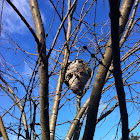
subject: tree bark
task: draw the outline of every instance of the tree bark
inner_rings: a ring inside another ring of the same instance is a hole
[[[8,136],[6,131],[1,117],[0,118],[0,131],[4,140],[9,140]]]
[[[40,113],[41,131],[42,139],[44,140],[48,140],[50,139],[49,122],[49,95],[48,97],[49,91],[49,84],[48,67],[48,58],[46,56],[46,50],[45,37],[45,33],[43,24],[39,9],[38,5],[37,0],[29,0],[30,4],[30,6],[34,22],[35,26],[36,33],[39,40],[39,44],[37,44],[37,49],[38,59],[39,67],[40,85]]]
[[[120,14],[119,9],[119,4],[118,0],[109,0],[110,7],[110,11],[111,27],[111,31],[112,47],[112,56],[114,69],[113,73],[115,80],[115,84],[117,92],[119,103],[121,117],[122,125],[122,136],[123,140],[128,140],[129,138],[128,120],[128,115],[126,106],[125,95],[123,84],[121,68],[120,63],[120,55],[119,38],[119,18]]]
[[[92,140],[94,135],[96,125],[97,117],[98,110],[99,104],[101,97],[102,88],[103,88],[107,72],[111,63],[112,57],[112,50],[111,46],[112,46],[111,42],[111,38],[110,38],[107,45],[104,55],[105,56],[101,59],[102,63],[103,64],[100,64],[96,75],[92,90],[90,98],[89,107],[88,111],[87,116],[86,124],[84,133],[83,140]],[[124,30],[129,17],[129,15],[131,11],[132,5],[133,7],[134,0],[124,0],[121,7],[120,11],[121,15],[119,25],[120,37],[121,37]]]

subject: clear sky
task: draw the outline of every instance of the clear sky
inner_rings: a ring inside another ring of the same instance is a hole
[[[10,6],[4,1],[3,13],[2,18],[2,32],[0,42],[0,62],[7,65],[6,69],[10,68],[12,75],[14,70],[19,72],[14,74],[15,77],[20,80],[27,86],[33,70],[35,63],[37,59],[36,50],[36,45],[35,41],[33,37],[27,28]],[[94,140],[101,140],[99,139],[108,140],[112,140],[115,138],[117,129],[119,128],[118,135],[118,140],[120,137],[120,125],[118,125],[119,121],[120,121],[119,108],[117,107],[112,114],[103,120],[96,126],[96,130]],[[53,7],[49,1],[38,0],[41,13],[46,33],[47,33],[52,23],[52,19],[54,18],[53,24],[46,41],[47,50],[51,47],[54,37],[61,22],[57,15],[54,11]],[[108,1],[100,1],[97,2],[96,21],[97,26],[95,29],[96,34],[98,34],[98,37],[102,38],[108,33],[110,29],[109,22],[109,8]],[[72,99],[71,102],[67,102],[64,107],[60,111],[58,117],[58,124],[66,121],[71,120],[75,117],[76,109],[76,98],[74,94],[70,90],[71,94],[66,96],[68,99]],[[34,30],[34,25],[32,17],[28,0],[11,0],[23,15],[29,23]],[[132,128],[140,118],[140,108],[138,104],[135,105],[130,103],[127,103],[128,110],[130,118],[129,119],[129,127]],[[102,98],[100,103],[99,112],[98,116],[99,116],[108,103],[108,102],[116,93],[114,86],[107,93],[102,95]],[[70,125],[70,123],[64,124],[66,125],[58,126],[56,130],[56,136],[63,140],[66,135]],[[80,42],[75,45],[73,51],[74,51],[76,47],[79,48],[83,45],[89,45],[92,41],[92,35],[90,36],[91,32],[88,32],[88,35],[83,37]],[[95,15],[95,4],[87,15],[84,20],[90,24],[93,24]],[[9,103],[9,98],[6,96],[2,96],[0,99],[0,104],[3,108],[8,109],[12,105],[12,101]],[[61,30],[55,49],[57,50],[63,46],[64,42],[64,34]],[[20,93],[17,95],[22,98],[26,92],[24,88],[21,84],[16,83],[12,84],[16,86],[18,90],[16,93]],[[55,79],[51,78],[50,81],[50,93],[55,92],[56,85],[57,83]],[[86,0],[79,0],[78,7],[74,16],[77,18],[85,1]],[[81,51],[79,58],[83,58],[87,63],[89,59],[89,54]],[[90,95],[92,88],[91,86],[90,88],[82,100],[82,106]],[[83,23],[81,27],[81,31],[78,35],[80,39],[81,34],[87,30],[86,26]],[[38,82],[34,91],[35,98],[39,93]],[[56,58],[58,54],[58,51],[53,51],[51,55],[52,58]],[[136,136],[140,131],[140,125],[133,132]],[[70,57],[71,61],[76,59],[76,53],[73,53]],[[134,40],[125,44],[132,48]],[[49,70],[52,70],[52,66],[56,63],[54,63],[51,58],[50,62],[52,65],[50,65]],[[138,80],[140,73],[134,75],[133,79]],[[116,103],[116,99],[109,105],[109,109]],[[128,88],[125,88],[128,99],[130,96]],[[63,98],[59,105],[61,105],[65,102],[66,98]],[[15,108],[15,111],[17,111],[17,116],[21,116],[19,110]],[[50,110],[52,106],[52,97],[50,97]],[[10,122],[13,120],[6,120],[6,117],[4,117],[4,122]],[[19,47],[29,53],[23,53],[19,48]],[[67,9],[67,4],[65,4],[64,15]],[[86,9],[91,2],[91,0],[86,4]],[[138,84],[135,88],[140,93]],[[106,42],[101,41],[100,45],[104,45]],[[15,136],[11,136],[10,135],[11,139],[15,140]],[[95,52],[95,47],[89,50]],[[136,39],[138,38],[138,34],[134,34]],[[73,30],[76,25],[76,21],[73,25]],[[110,79],[110,83],[113,82],[114,79]],[[83,132],[85,124],[84,124],[81,132]],[[4,78],[8,80],[13,80],[6,77]],[[64,25],[67,26],[67,20]],[[39,113],[37,119],[39,122]],[[54,78],[58,78],[57,74]],[[17,42],[18,46],[14,44]],[[93,66],[91,62],[91,69]],[[58,7],[62,6],[58,4]],[[6,61],[8,64],[12,64],[10,65],[6,64]],[[36,81],[38,78],[37,74]],[[99,54],[99,59],[101,56]],[[0,4],[2,4],[1,0]],[[56,4],[56,0],[54,3]],[[14,67],[10,66],[13,65]],[[59,60],[62,61],[62,59]]]

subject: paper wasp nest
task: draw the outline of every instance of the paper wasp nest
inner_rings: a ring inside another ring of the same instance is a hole
[[[69,63],[68,62],[68,66],[66,70],[65,79],[65,84],[76,94],[81,96],[83,92],[84,87],[91,75],[91,69],[89,65],[82,59],[78,59],[73,61]]]

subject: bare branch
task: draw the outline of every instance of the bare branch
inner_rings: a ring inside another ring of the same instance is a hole
[[[25,24],[32,34],[35,39],[36,43],[39,44],[39,41],[35,33],[29,24],[19,11],[10,0],[6,0],[9,4],[15,11],[19,16],[21,19]]]

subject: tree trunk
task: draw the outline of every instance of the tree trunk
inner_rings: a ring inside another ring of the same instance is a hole
[[[112,57],[112,50],[111,46],[112,46],[111,42],[111,38],[110,38],[107,45],[104,55],[104,57],[102,59],[102,64],[100,64],[96,75],[92,90],[90,98],[89,107],[88,111],[87,116],[86,124],[84,133],[83,140],[92,140],[94,135],[96,124],[98,110],[99,104],[101,97],[102,88],[103,88],[107,72],[108,72],[109,67],[111,63]],[[121,15],[119,24],[120,36],[121,37],[124,30],[129,17],[129,15],[131,11],[132,5],[133,7],[134,0],[124,0],[121,7],[120,11]]]
[[[46,56],[46,52],[45,37],[45,33],[43,24],[40,13],[38,5],[37,0],[29,0],[32,14],[35,26],[37,36],[39,40],[39,44],[37,44],[38,61],[39,65],[40,84],[40,113],[41,131],[42,139],[44,140],[48,140],[50,139],[49,122],[49,101],[48,97],[49,91],[49,84],[48,67],[48,58]]]
[[[120,14],[119,9],[119,4],[118,0],[109,0],[110,6],[110,11],[111,27],[111,31],[112,47],[112,56],[114,69],[113,73],[115,80],[115,84],[117,92],[119,102],[120,110],[122,125],[122,136],[123,140],[128,140],[129,138],[128,120],[127,108],[126,107],[125,94],[123,84],[121,68],[120,63],[120,55],[119,38],[119,18]]]

